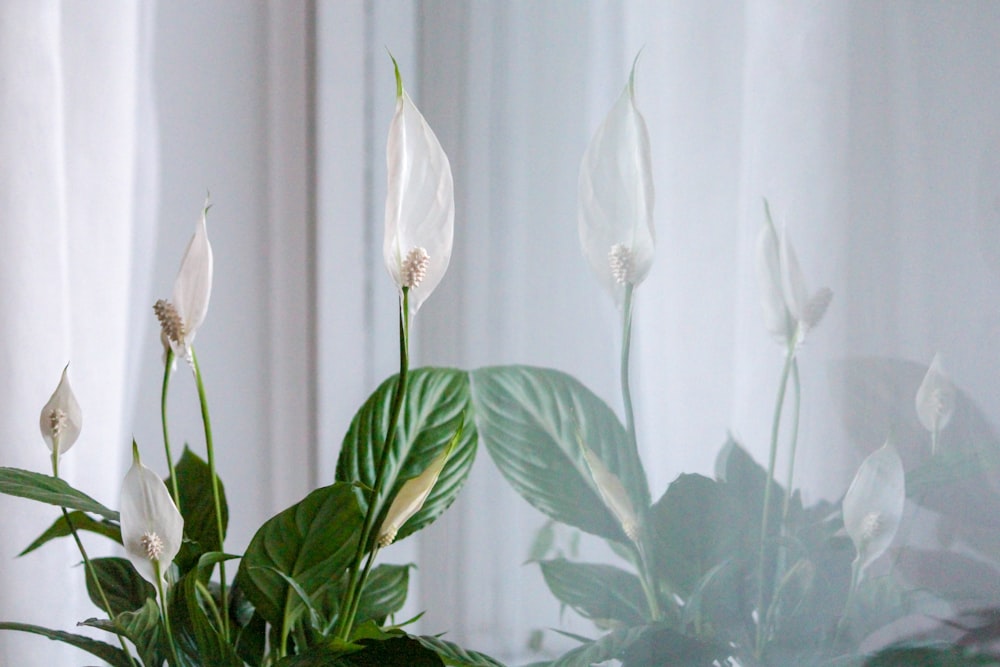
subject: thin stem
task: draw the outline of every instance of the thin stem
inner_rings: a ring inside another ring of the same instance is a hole
[[[847,619],[853,605],[856,590],[860,582],[860,558],[856,558],[852,563],[852,570],[851,583],[845,603],[844,610],[837,624],[834,637],[834,645],[836,646],[847,623]]]
[[[381,509],[379,501],[385,484],[385,474],[396,433],[396,429],[402,409],[408,376],[409,363],[408,344],[409,322],[409,288],[403,287],[399,323],[400,371],[393,395],[385,441],[380,454],[373,486],[353,562],[350,569],[350,577],[340,607],[342,611],[338,624],[337,638],[347,641],[354,622],[353,614],[357,606],[355,598],[359,598],[363,588],[361,567],[376,521],[381,513]]]
[[[347,616],[352,620],[356,617],[363,591],[372,567],[380,548],[377,541],[372,550],[368,555],[363,571],[359,580],[358,591],[353,600]]]
[[[168,428],[167,409],[167,399],[172,366],[174,361],[174,351],[168,346],[166,353],[164,373],[161,394],[161,418],[164,447],[171,480],[171,491],[175,505],[181,510],[178,482],[174,464],[174,460],[171,451]]]
[[[219,480],[216,470],[212,431],[206,394],[202,377],[195,352],[192,347],[191,352],[191,359],[196,381],[201,410],[206,442],[207,455],[211,478],[214,507],[220,551],[224,550],[225,529],[222,516],[221,495],[219,485]],[[220,590],[223,615],[223,633],[227,643],[230,637],[229,624],[229,613],[228,592],[226,578],[225,561],[219,561],[220,575]]]
[[[796,336],[792,336],[789,341],[784,365],[778,391],[772,425],[767,478],[765,484],[761,524],[758,566],[758,594],[757,609],[758,617],[756,639],[756,653],[759,658],[763,649],[765,630],[765,606],[766,600],[764,580],[767,538],[769,523],[769,509],[774,479],[778,440],[782,412],[789,376],[795,359],[796,343]]]
[[[649,608],[651,616],[651,620],[656,621],[660,620],[663,616],[653,580],[650,574],[651,571],[645,550],[640,542],[635,544],[639,559],[638,568],[641,574],[640,580]]]
[[[794,392],[792,423],[792,428],[788,469],[785,488],[786,492],[782,512],[782,527],[786,526],[793,488],[795,466],[801,402],[801,386],[797,359],[793,359],[792,370],[792,381]]]
[[[168,641],[174,660],[174,664],[180,666],[181,664],[172,631],[168,609],[169,606],[167,601],[163,584],[163,578],[161,574],[160,564],[158,560],[152,559],[157,590],[159,595],[161,614],[164,622],[164,626]]]
[[[65,507],[60,506],[62,514],[84,562],[85,568],[90,577],[93,581],[101,599],[102,605],[110,620],[114,621],[114,614],[96,571],[80,539],[77,531]],[[58,478],[59,446],[58,437],[53,441],[53,454],[52,458],[53,476]],[[124,638],[116,633],[122,649],[127,656],[131,664],[135,666],[135,661]]]

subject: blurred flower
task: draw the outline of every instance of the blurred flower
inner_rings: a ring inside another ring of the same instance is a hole
[[[800,344],[806,333],[818,325],[827,311],[833,295],[831,290],[824,287],[810,295],[797,257],[786,230],[782,230],[780,237],[775,229],[767,202],[765,202],[766,218],[758,236],[757,249],[757,272],[762,293],[761,298],[766,329],[785,345]]]
[[[426,500],[436,483],[461,434],[461,427],[451,442],[429,465],[422,473],[404,483],[391,504],[377,536],[377,542],[380,547],[387,547],[394,541],[399,530],[408,520],[422,508]]]
[[[618,304],[623,302],[626,284],[635,286],[645,280],[654,259],[655,237],[652,216],[654,198],[649,139],[645,121],[635,105],[635,76],[637,56],[626,85],[618,100],[594,135],[583,158],[579,179],[579,234],[583,252],[593,271]]]
[[[50,451],[60,455],[68,450],[75,442],[79,436],[82,426],[82,411],[72,391],[68,378],[68,363],[62,373],[60,381],[56,389],[41,411],[40,418],[40,428],[42,436]]]
[[[626,491],[619,478],[610,471],[596,454],[577,437],[587,467],[601,497],[606,506],[613,514],[619,522],[623,531],[630,540],[637,542],[639,538],[638,519],[633,505]]]
[[[888,442],[871,454],[863,461],[843,499],[842,507],[844,526],[856,549],[855,571],[859,582],[866,568],[889,548],[901,521],[905,499],[905,482],[902,462],[893,445]]]
[[[120,516],[122,540],[128,557],[140,574],[152,583],[157,584],[157,574],[164,580],[168,569],[179,550],[182,542],[184,521],[159,475],[140,463],[137,446],[133,442],[133,464],[127,474],[122,487]]]
[[[915,398],[916,412],[921,423],[932,435],[932,442],[936,442],[937,435],[947,426],[954,413],[956,398],[956,390],[943,368],[939,352],[934,357],[919,387]]]
[[[396,109],[390,127],[387,144],[388,179],[385,212],[384,260],[389,273],[399,289],[408,288],[410,313],[415,313],[443,278],[449,263],[452,250],[454,219],[454,196],[452,175],[448,159],[431,128],[403,89],[398,66],[393,58],[397,87]]]
[[[202,215],[183,257],[170,301],[160,300],[153,307],[160,322],[162,331],[177,356],[190,360],[190,349],[198,329],[206,317],[211,293],[213,273],[213,254],[207,235],[206,217],[210,205],[206,202]]]

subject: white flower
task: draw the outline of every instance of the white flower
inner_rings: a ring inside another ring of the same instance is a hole
[[[209,205],[206,201],[202,215],[183,257],[170,301],[159,300],[154,306],[163,333],[169,341],[176,355],[190,360],[190,349],[197,331],[206,317],[211,293],[213,274],[213,253],[208,239],[206,221]]]
[[[785,345],[800,343],[807,332],[817,326],[824,316],[833,296],[832,291],[824,287],[810,295],[797,257],[785,228],[779,238],[772,221],[768,205],[765,201],[766,218],[758,236],[757,249],[757,268],[765,325],[768,331]]]
[[[417,476],[404,482],[391,504],[386,516],[378,533],[377,540],[380,547],[387,547],[394,541],[399,530],[408,520],[422,508],[427,498],[434,487],[451,453],[461,434],[460,430],[452,441],[428,466],[424,471]]]
[[[635,104],[635,75],[636,65],[634,61],[628,82],[618,100],[592,138],[582,161],[579,178],[579,235],[583,252],[597,278],[612,295],[618,305],[622,303],[626,285],[636,286],[644,280],[652,265],[655,247],[655,236],[652,217],[654,199],[649,139],[646,124]]]
[[[937,435],[945,428],[951,419],[955,409],[956,389],[945,372],[941,361],[940,354],[935,355],[920,385],[915,398],[916,411],[921,424],[931,433],[935,441]]]
[[[122,539],[128,557],[140,574],[152,583],[156,584],[157,569],[161,579],[165,578],[167,570],[178,552],[182,543],[184,522],[165,485],[156,473],[141,464],[136,446],[133,442],[134,461],[122,485],[120,517]]]
[[[868,456],[862,463],[843,500],[842,507],[844,526],[855,546],[857,554],[855,567],[859,581],[868,566],[888,549],[896,533],[902,518],[905,496],[905,480],[902,462],[892,443],[886,442],[883,446]]]
[[[62,373],[60,381],[56,389],[40,413],[40,428],[42,436],[50,451],[56,452],[60,455],[68,450],[77,440],[82,428],[82,411],[72,390],[68,378],[68,363]]]
[[[639,538],[639,522],[633,505],[626,491],[619,478],[610,471],[596,454],[577,437],[587,467],[601,497],[606,506],[618,520],[623,531],[630,540],[637,542]]]
[[[402,294],[403,287],[408,288],[410,314],[415,313],[443,278],[449,263],[452,250],[454,221],[454,196],[452,175],[448,159],[432,130],[404,90],[398,67],[393,58],[397,87],[396,109],[390,126],[386,150],[388,178],[385,212],[384,260],[388,271]]]

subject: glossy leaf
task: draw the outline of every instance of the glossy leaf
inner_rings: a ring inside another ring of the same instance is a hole
[[[143,607],[147,599],[155,599],[156,595],[155,588],[137,572],[129,560],[122,558],[92,558],[90,561],[110,605],[113,617],[125,612],[134,611]],[[86,581],[88,594],[92,602],[101,610],[105,609],[99,592],[88,570]]]
[[[599,457],[609,471],[620,479],[636,508],[649,507],[648,487],[639,460],[629,445],[625,430],[611,409],[577,380],[556,370],[522,366],[502,366],[479,369],[473,372],[473,402],[481,437],[497,466],[514,489],[531,504],[555,520],[575,526],[587,532],[622,542],[628,541],[619,521],[602,499],[579,445],[581,440]]]
[[[163,634],[159,608],[155,600],[150,597],[141,608],[134,611],[121,613],[112,620],[92,618],[84,621],[82,625],[98,628],[127,638],[133,643],[144,665],[161,665],[166,662],[169,651],[169,647]],[[186,662],[179,667],[185,667]]]
[[[458,645],[436,637],[428,636],[415,636],[413,638],[429,649],[435,652],[445,665],[460,667],[504,667],[503,664],[484,654],[474,651],[467,650]]]
[[[237,577],[237,584],[263,617],[274,626],[282,627],[287,610],[290,614],[302,605],[287,583],[274,570],[293,578],[311,596],[339,578],[352,559],[356,547],[363,516],[358,508],[353,487],[348,484],[336,483],[312,492],[301,502],[285,510],[266,522],[252,539],[241,562]]]
[[[176,561],[183,575],[196,564],[197,560],[203,553],[221,550],[216,519],[210,469],[209,465],[186,446],[182,455],[175,467],[180,498],[180,508],[184,521],[184,530],[187,541],[183,545]],[[228,505],[223,484],[220,479],[219,489],[223,528],[224,533],[228,525]],[[173,482],[168,478],[166,485],[171,488]]]
[[[373,569],[364,587],[359,603],[355,622],[360,623],[366,620],[373,619],[380,623],[387,617],[400,611],[405,603],[408,591],[410,565],[381,564]]]
[[[472,421],[468,375],[460,370],[441,368],[420,368],[410,372],[401,415],[386,469],[384,491],[378,500],[380,512],[386,510],[387,499],[395,496],[407,480],[417,477],[447,448],[464,419],[465,425],[461,435],[430,493],[419,510],[399,529],[396,539],[402,539],[432,522],[455,500],[470,470],[476,452],[477,432]],[[392,396],[399,376],[393,376],[381,384],[356,414],[345,437],[337,465],[336,480],[346,483],[358,482],[369,488],[374,488],[377,465],[386,439]],[[362,511],[367,510],[367,494],[358,488],[357,495]]]
[[[96,520],[86,513],[80,511],[68,512],[73,527],[79,532],[84,531],[92,532],[104,536],[121,544],[121,534],[119,524],[105,520]],[[71,535],[70,525],[66,522],[66,517],[60,516],[48,529],[21,552],[18,556],[23,556],[39,548],[51,540]]]
[[[236,557],[217,552],[210,552],[201,557],[196,567],[179,580],[174,589],[175,595],[171,611],[174,626],[188,631],[195,642],[198,657],[206,664],[210,664],[214,667],[243,667],[243,661],[238,656],[233,646],[226,642],[204,608],[202,598],[207,594],[206,585],[214,567],[217,563]]]
[[[107,519],[119,521],[119,513],[110,509],[83,493],[73,488],[62,479],[22,469],[0,467],[0,493],[34,500],[51,505],[97,514]]]
[[[626,626],[641,625],[647,621],[648,609],[640,581],[636,575],[610,565],[572,562],[562,558],[539,562],[546,584],[559,601],[572,608],[586,618],[599,622],[616,621]]]
[[[65,632],[53,630],[30,624],[20,623],[0,622],[0,630],[11,630],[25,632],[42,636],[47,638],[74,646],[95,656],[115,667],[132,667],[131,663],[126,654],[119,648],[83,635],[77,635]]]

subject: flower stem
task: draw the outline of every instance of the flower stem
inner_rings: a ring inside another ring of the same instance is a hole
[[[350,569],[350,578],[340,606],[341,614],[338,624],[337,638],[347,641],[353,626],[354,616],[377,546],[363,571],[361,566],[377,521],[382,512],[379,500],[385,485],[385,472],[390,458],[389,454],[395,439],[396,429],[402,409],[408,376],[409,364],[408,344],[409,324],[409,288],[403,286],[399,322],[400,370],[395,388],[393,393],[385,440],[379,457],[376,473],[354,559]]]
[[[223,523],[221,499],[218,476],[216,472],[215,457],[211,424],[205,388],[195,352],[191,348],[191,360],[197,386],[205,434],[207,455],[211,478],[214,507],[220,551],[224,550],[225,527]],[[230,635],[229,628],[229,615],[228,592],[226,578],[225,561],[219,561],[220,575],[220,593],[222,605],[223,628],[223,635],[228,643]]]
[[[786,480],[785,495],[782,513],[782,527],[786,525],[792,495],[797,446],[797,439],[799,428],[801,397],[801,386],[797,359],[793,359],[791,374],[794,392],[792,429],[788,469]]]
[[[84,562],[85,568],[90,577],[93,581],[101,599],[104,610],[107,614],[109,619],[113,622],[115,617],[112,609],[96,571],[80,539],[77,531],[65,507],[60,506],[61,512]],[[52,458],[53,476],[58,478],[59,444],[58,437],[53,443],[53,454]],[[128,657],[130,664],[135,665],[135,661],[124,638],[116,633],[122,649]]]
[[[156,587],[159,595],[161,612],[164,623],[164,628],[167,635],[168,641],[174,660],[174,664],[178,666],[182,664],[180,660],[175,641],[172,632],[168,609],[169,606],[166,598],[162,575],[159,561],[155,559],[152,560],[156,582]]]
[[[769,513],[775,470],[778,440],[782,411],[789,377],[794,364],[796,348],[796,337],[792,336],[789,341],[787,352],[779,387],[772,423],[768,470],[765,485],[762,513],[758,565],[758,589],[757,612],[758,616],[756,638],[756,656],[761,657],[765,638],[766,602],[764,579],[766,560],[767,537],[769,525]]]
[[[174,501],[179,511],[181,510],[178,482],[171,450],[169,438],[167,412],[167,401],[169,384],[174,357],[174,353],[172,348],[168,347],[166,353],[164,374],[161,393],[161,420],[165,453],[170,474],[171,484],[171,490]]]

